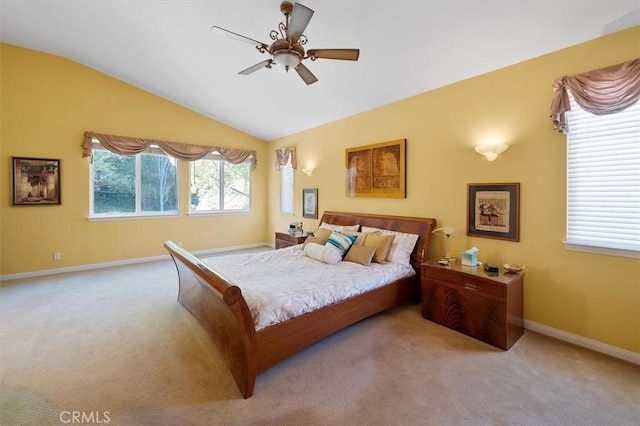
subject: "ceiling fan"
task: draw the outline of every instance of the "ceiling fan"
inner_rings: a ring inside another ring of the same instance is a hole
[[[248,42],[254,45],[260,53],[268,52],[272,57],[239,72],[240,75],[247,75],[263,68],[271,68],[273,64],[280,65],[288,72],[290,68],[294,69],[308,86],[318,80],[315,76],[301,61],[308,59],[314,61],[319,58],[326,59],[346,60],[357,61],[359,56],[359,49],[311,49],[306,52],[303,46],[307,43],[307,37],[303,34],[314,12],[313,10],[299,3],[292,3],[284,0],[280,5],[280,9],[286,19],[278,25],[278,31],[272,30],[269,35],[273,41],[270,45],[214,25],[211,30],[218,31],[244,42]]]

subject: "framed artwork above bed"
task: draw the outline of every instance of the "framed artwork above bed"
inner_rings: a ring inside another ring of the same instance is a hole
[[[406,198],[405,153],[405,139],[391,141],[346,149],[345,155],[346,177],[346,196],[351,197],[371,197]]]

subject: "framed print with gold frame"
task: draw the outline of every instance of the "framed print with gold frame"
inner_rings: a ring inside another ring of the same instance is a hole
[[[406,198],[405,151],[406,139],[392,141],[345,149],[346,183],[346,196],[351,197],[373,197]]]

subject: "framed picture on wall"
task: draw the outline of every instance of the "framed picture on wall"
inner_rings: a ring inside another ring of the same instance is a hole
[[[467,235],[512,241],[519,241],[519,213],[520,183],[491,183],[489,184],[468,184],[467,231]]]
[[[303,217],[307,218],[318,219],[318,192],[317,188],[313,189],[303,189]]]
[[[20,157],[12,157],[13,182],[12,199],[13,205],[42,205],[61,204],[60,183],[60,159],[51,159]]]
[[[405,139],[391,141],[346,149],[345,155],[346,175],[346,196],[351,197],[371,197],[406,198],[405,181]]]

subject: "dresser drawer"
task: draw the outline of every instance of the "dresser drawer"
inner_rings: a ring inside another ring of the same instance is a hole
[[[473,314],[449,305],[437,303],[423,303],[422,308],[422,314],[424,318],[484,342],[503,349],[508,349],[507,335],[504,331],[506,319],[500,315],[495,315],[496,311],[483,310],[477,311]]]
[[[506,297],[507,293],[507,288],[505,285],[478,277],[466,274],[461,274],[451,270],[435,268],[425,268],[423,271],[423,276],[428,279],[438,280],[451,286],[456,286],[471,291],[477,291],[500,297]]]
[[[427,279],[423,279],[421,290],[423,303],[435,303],[449,306],[455,309],[464,311],[469,315],[482,317],[495,316],[492,312],[498,311],[506,313],[507,302],[506,299],[485,294],[474,289],[471,290],[467,288],[431,280]],[[505,314],[496,314],[499,316],[506,318]]]
[[[507,327],[507,300],[493,296],[488,297],[480,292],[467,290],[458,286],[450,286],[423,278],[422,289],[422,314],[424,318],[465,334],[500,348],[507,349],[507,335],[504,331]]]

